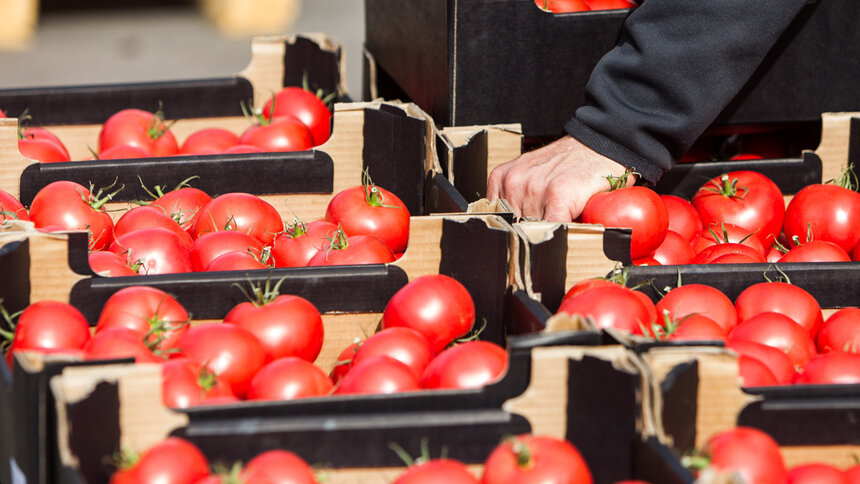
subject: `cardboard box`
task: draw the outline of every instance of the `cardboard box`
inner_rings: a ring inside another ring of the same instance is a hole
[[[365,98],[409,99],[430,113],[443,126],[453,126],[521,122],[526,137],[553,137],[563,134],[563,125],[584,102],[584,88],[594,66],[616,43],[629,10],[601,11],[554,15],[540,10],[530,1],[512,0],[488,2],[480,0],[368,0],[365,5]],[[860,38],[850,20],[860,13],[854,0],[809,1],[748,82],[714,123],[723,125],[815,121],[822,111],[860,110],[860,94],[853,88],[860,66]]]

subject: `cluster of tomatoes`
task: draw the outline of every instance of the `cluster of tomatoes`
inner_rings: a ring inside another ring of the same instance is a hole
[[[796,194],[786,207],[782,192],[774,182],[758,172],[743,170],[726,173],[703,184],[690,201],[671,195],[661,195],[643,186],[624,186],[625,178],[613,180],[614,190],[595,195],[587,203],[581,216],[581,222],[601,224],[608,227],[631,227],[631,256],[635,265],[658,265],[787,262],[843,262],[860,260],[860,225],[853,222],[860,218],[860,193],[854,191],[849,177],[844,177],[840,182],[809,185]]]
[[[671,341],[722,341],[729,348],[739,354],[739,370],[746,387],[798,384],[860,383],[860,309],[853,307],[842,308],[824,320],[819,303],[806,290],[785,282],[763,282],[747,287],[733,302],[719,290],[707,285],[695,284],[682,285],[669,291],[655,304],[643,293],[606,279],[589,279],[574,285],[562,301],[559,312],[591,319],[597,327],[622,329],[633,334]]]
[[[160,112],[153,113],[139,109],[126,109],[116,112],[105,121],[99,134],[97,159],[120,159],[232,153],[272,152],[281,151],[303,151],[322,144],[330,137],[332,113],[324,101],[314,93],[299,87],[285,87],[269,99],[260,112],[253,115],[254,121],[240,136],[226,129],[215,127],[203,129],[192,133],[180,145]],[[39,127],[22,127],[19,133],[18,150],[24,157],[46,163],[71,161],[67,148],[59,138],[47,129]]]
[[[608,10],[636,8],[638,4],[628,0],[534,0],[536,5],[543,10],[555,13],[563,13],[589,11]]]
[[[29,212],[11,195],[0,191],[1,220],[12,218],[32,221],[37,228],[46,231],[84,230],[89,233],[90,265],[96,273],[108,276],[175,273],[197,271],[265,269],[272,267],[291,267],[392,262],[405,251],[409,232],[409,211],[396,195],[371,183],[368,178],[366,184],[341,191],[330,200],[324,219],[307,223],[298,220],[286,227],[277,209],[261,198],[249,193],[237,192],[211,197],[200,189],[185,186],[159,195],[150,203],[130,209],[115,222],[103,206],[113,194],[93,193],[82,185],[69,181],[52,182],[41,189],[33,199]]]

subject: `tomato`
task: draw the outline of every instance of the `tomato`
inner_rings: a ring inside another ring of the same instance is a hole
[[[733,224],[727,223],[713,223],[708,225],[706,230],[702,232],[701,236],[693,243],[694,250],[698,253],[712,246],[727,243],[736,243],[748,246],[763,256],[765,255],[765,247],[760,239],[748,230]]]
[[[289,116],[295,117],[308,127],[312,135],[313,146],[318,146],[327,141],[330,136],[332,114],[324,102],[314,93],[298,87],[284,87],[270,98],[262,110],[263,117],[270,120],[272,117]]]
[[[271,252],[276,267],[304,267],[316,253],[324,247],[328,246],[337,229],[337,225],[321,220],[308,223],[298,221],[276,236],[273,242]]]
[[[89,323],[76,307],[64,302],[44,300],[30,304],[20,315],[15,326],[11,344],[7,353],[7,361],[11,362],[12,353],[19,350],[82,349],[90,339]]]
[[[354,364],[334,389],[334,394],[388,394],[420,390],[420,385],[410,369],[403,363],[390,357],[380,355],[367,358],[360,364]]]
[[[231,324],[213,323],[195,326],[189,329],[176,344],[181,353],[214,372],[225,384],[229,385],[233,394],[239,398],[244,398],[252,377],[265,364],[265,350],[254,334],[244,328]]]
[[[394,253],[384,242],[372,236],[364,236],[360,235],[347,237],[343,230],[339,229],[334,235],[330,244],[320,249],[308,262],[308,266],[324,266],[366,264],[381,264],[395,261]]]
[[[701,341],[705,340],[718,341],[725,341],[726,337],[726,332],[721,326],[712,319],[706,316],[694,313],[683,317],[672,324],[665,325],[668,336],[666,339],[670,341]]]
[[[97,159],[104,160],[127,159],[140,159],[153,157],[152,153],[141,146],[127,145],[115,145],[99,153]]]
[[[361,342],[357,341],[352,343],[343,349],[339,354],[329,376],[333,383],[336,384],[346,375],[351,367],[354,356]]]
[[[726,333],[737,325],[737,313],[731,300],[718,289],[702,284],[686,284],[670,290],[656,305],[658,315],[667,314],[669,318],[679,320],[686,316],[693,314],[700,314],[708,317],[720,325]]]
[[[851,256],[853,261],[860,261],[860,239],[858,239],[858,241],[851,252]]]
[[[249,251],[230,251],[222,254],[215,258],[205,267],[204,271],[224,271],[247,270],[260,270],[267,269],[270,267],[262,262],[259,255],[256,255]]]
[[[212,372],[187,357],[178,357],[166,361],[162,367],[162,401],[167,408],[187,408],[205,404],[215,398],[235,398],[230,388],[216,377]]]
[[[584,207],[581,217],[582,222],[587,223],[600,224],[606,227],[625,227],[632,228],[631,241],[631,257],[635,259],[643,257],[657,249],[662,242],[668,229],[668,213],[664,203],[654,191],[645,187],[633,186],[599,193],[591,197]]]
[[[256,196],[248,193],[236,192],[217,196],[199,210],[191,232],[192,237],[197,238],[205,233],[230,230],[246,233],[266,244],[271,244],[277,234],[283,231],[284,226],[279,213],[271,204]]]
[[[258,257],[262,255],[264,244],[254,237],[243,232],[229,230],[225,231],[208,232],[201,235],[190,245],[189,254],[193,270],[198,271],[206,270],[211,263],[220,256],[230,252],[245,252]]]
[[[761,362],[769,369],[776,379],[777,384],[784,385],[792,383],[796,375],[796,371],[792,361],[786,353],[778,348],[751,341],[741,340],[731,340],[727,342],[726,347],[740,355],[755,359]]]
[[[847,484],[860,484],[860,465],[855,465],[847,469],[846,469],[844,473],[846,477],[848,482]]]
[[[471,341],[457,344],[439,353],[427,366],[420,380],[421,387],[427,389],[460,389],[479,388],[498,380],[505,374],[508,366],[508,356],[505,349],[493,343],[485,341]]]
[[[267,151],[255,145],[243,144],[238,144],[228,148],[221,152],[223,154],[230,154],[253,153],[262,153]]]
[[[409,212],[404,203],[392,193],[380,187],[367,183],[367,184],[346,189],[341,191],[334,196],[329,203],[326,210],[325,219],[330,222],[341,227],[350,237],[358,235],[373,236],[385,242],[394,253],[400,253],[405,251],[408,243],[410,216]]]
[[[729,333],[729,341],[742,340],[755,342],[778,348],[787,354],[796,368],[802,368],[816,352],[814,343],[805,329],[790,318],[782,314],[773,312],[763,312],[744,320]]]
[[[178,146],[175,138],[166,125],[160,112],[154,114],[143,110],[135,109],[125,109],[113,114],[103,125],[99,135],[99,153],[118,145],[130,145],[140,147],[151,153],[151,155],[161,157],[175,155],[178,151]]]
[[[95,329],[96,333],[111,327],[125,327],[138,332],[145,341],[160,350],[167,350],[175,347],[176,342],[188,328],[190,318],[184,307],[174,298],[162,290],[147,286],[128,286],[112,294],[105,303],[102,309]]]
[[[762,312],[776,312],[786,315],[807,330],[810,336],[814,339],[823,321],[820,305],[811,294],[798,286],[783,282],[764,282],[750,286],[739,294],[735,301],[735,307],[737,311],[739,320],[743,321]]]
[[[47,129],[39,127],[26,127],[20,130],[19,140],[38,140],[52,142],[58,149],[65,161],[70,161],[70,156],[66,147],[62,141],[53,133]],[[19,143],[19,150],[20,148],[20,141]]]
[[[323,323],[319,312],[314,305],[302,297],[293,295],[270,295],[262,297],[257,301],[240,303],[225,316],[224,323],[239,326],[253,334],[262,345],[266,361],[293,355],[313,363],[319,354],[323,344],[324,332]]]
[[[466,288],[457,280],[443,274],[434,274],[415,278],[395,293],[385,307],[382,318],[381,328],[405,327],[414,329],[427,339],[434,354],[437,354],[456,339],[465,336],[473,327],[475,320],[475,307],[471,296]]]
[[[831,465],[823,463],[811,463],[793,467],[788,472],[787,484],[849,484],[848,480],[841,470]]]
[[[125,212],[116,222],[114,226],[114,236],[118,238],[126,234],[139,229],[156,227],[166,229],[175,233],[180,239],[188,250],[192,243],[192,239],[190,235],[182,229],[178,222],[165,213],[161,208],[151,206],[139,206]]]
[[[121,326],[115,326],[96,333],[84,346],[85,358],[89,360],[119,359],[132,358],[138,363],[164,363],[164,359],[154,354],[144,340],[144,335],[137,331]]]
[[[196,131],[187,137],[180,147],[179,154],[194,155],[208,155],[221,153],[225,150],[238,144],[238,135],[228,130],[220,128],[204,128]]]
[[[663,265],[659,261],[654,258],[650,256],[646,256],[644,257],[632,260],[633,265],[638,266],[656,266]]]
[[[241,472],[240,477],[249,483],[257,483],[264,478],[274,484],[317,484],[317,480],[311,467],[302,459],[291,452],[284,450],[271,450],[262,453],[250,460]],[[254,476],[254,479],[249,479],[248,476]]]
[[[29,221],[30,218],[26,210],[17,198],[2,190],[0,190],[0,222],[7,220],[16,220]]]
[[[357,364],[369,357],[377,355],[388,356],[402,362],[409,367],[416,379],[420,380],[426,368],[433,358],[434,354],[427,339],[414,329],[403,327],[392,327],[380,331],[372,335],[357,347],[351,363]]]
[[[569,299],[559,307],[558,313],[566,313],[572,316],[578,315],[584,318],[590,318],[598,328],[612,328],[640,335],[650,326],[651,316],[648,309],[634,292],[628,288],[618,285],[616,286],[597,287],[582,292],[576,296]]]
[[[824,240],[813,240],[793,247],[779,259],[779,262],[850,262],[851,258],[845,250],[838,245]]]
[[[327,395],[333,388],[332,382],[324,372],[312,363],[300,358],[290,356],[276,359],[266,364],[253,376],[246,396],[247,400],[291,400],[300,398],[317,397]]]
[[[190,233],[197,213],[200,209],[211,201],[211,197],[201,190],[191,187],[182,187],[164,194],[160,196],[149,205],[160,208],[168,215],[179,223],[182,228]]]
[[[855,384],[860,383],[860,354],[847,352],[835,351],[814,356],[810,359],[803,370],[797,376],[795,384]]]
[[[722,243],[705,248],[692,259],[691,264],[735,263],[765,263],[764,255],[746,245],[738,243]],[[729,256],[733,260],[726,260]]]
[[[668,230],[664,239],[660,245],[651,255],[657,262],[663,265],[678,265],[689,264],[695,256],[695,252],[690,244],[686,241],[684,237],[670,230]]]
[[[782,192],[774,182],[758,172],[742,170],[728,173],[712,179],[697,190],[692,199],[692,203],[699,213],[703,223],[707,226],[712,223],[731,223],[756,234],[764,244],[769,245],[781,231],[785,209],[785,204]]]
[[[130,232],[118,238],[110,245],[109,250],[139,264],[138,275],[192,272],[192,265],[188,250],[185,244],[175,232],[162,228],[146,228]]]
[[[126,259],[122,256],[108,251],[96,251],[88,254],[88,262],[91,269],[97,274],[104,277],[109,277],[132,276],[137,275],[136,270],[131,268],[128,264]]]
[[[415,463],[397,477],[393,484],[435,484],[441,482],[448,484],[477,484],[480,482],[469,471],[467,467],[462,463],[455,460],[443,458],[439,458]]]
[[[270,123],[259,125],[254,125],[245,130],[239,138],[239,144],[251,145],[256,146],[268,152],[287,152],[308,150],[314,146],[313,138],[311,132],[299,119],[292,117],[277,117]]]
[[[143,483],[176,484],[192,484],[209,475],[209,463],[201,451],[193,444],[183,439],[175,437],[168,437],[145,451],[132,469],[136,482]]]
[[[739,375],[741,379],[743,387],[751,387],[774,386],[779,384],[772,371],[762,362],[754,358],[741,355],[738,359]]]
[[[68,152],[53,142],[45,139],[24,138],[18,140],[18,151],[26,158],[37,161],[41,163],[68,162],[70,159]]]
[[[860,194],[837,185],[823,184],[816,184],[805,187],[793,197],[786,210],[783,230],[790,241],[794,241],[796,236],[800,240],[807,240],[807,234],[811,231],[811,239],[828,241],[838,245],[847,252],[851,251],[860,238],[860,225],[855,222],[860,219]]]
[[[820,328],[816,338],[816,345],[819,352],[823,353],[831,351],[843,351],[856,353],[860,353],[860,308],[854,307],[845,307],[829,316]]]
[[[743,482],[761,484],[785,484],[787,477],[787,472],[777,443],[767,434],[757,429],[746,427],[736,427],[736,428],[719,432],[710,437],[703,449],[706,456],[710,457],[710,467],[720,472],[728,473],[735,472],[739,474]]]
[[[90,235],[89,249],[93,251],[105,249],[112,242],[113,226],[113,221],[102,205],[108,201],[106,197],[99,199],[86,188],[79,184],[69,181],[57,181],[44,186],[35,196],[30,207],[30,218],[37,228],[52,226],[61,227],[67,230],[86,230]]]
[[[585,0],[588,4],[591,10],[598,10],[621,9],[634,8],[638,5],[628,0]]]
[[[567,291],[562,299],[561,304],[564,304],[569,299],[586,290],[597,287],[612,286],[621,285],[617,282],[603,278],[591,278],[587,279],[584,279],[577,282]]]
[[[503,441],[492,451],[485,462],[482,484],[591,484],[593,480],[587,464],[577,449],[568,441],[549,436],[521,435]]]

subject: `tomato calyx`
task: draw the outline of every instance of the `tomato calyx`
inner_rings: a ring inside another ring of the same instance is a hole
[[[280,286],[285,280],[287,276],[283,276],[272,286],[271,278],[268,278],[263,285],[250,283],[250,292],[237,283],[234,284],[255,307],[262,307],[271,303],[280,295]]]
[[[426,437],[421,439],[420,444],[421,454],[419,457],[415,458],[408,454],[404,448],[395,442],[390,442],[388,446],[403,462],[408,467],[425,463],[431,460],[429,448],[429,443]],[[447,446],[443,446],[440,453],[440,458],[443,459],[447,458],[448,451]]]
[[[739,179],[735,178],[730,178],[727,173],[720,176],[720,182],[719,186],[708,186],[703,188],[703,189],[720,195],[724,197],[741,200],[744,199],[748,191],[748,187],[738,186]],[[742,195],[738,193],[742,191]]]
[[[693,453],[686,455],[681,458],[681,464],[687,469],[696,472],[706,469],[710,466],[711,460],[708,456],[702,454],[698,451],[694,451]]]
[[[370,170],[366,169],[362,173],[362,186],[364,190],[364,198],[366,203],[370,206],[375,207],[396,208],[394,205],[385,205],[383,195],[379,189],[373,183],[368,171]]]
[[[155,200],[165,195],[166,193],[184,188],[191,188],[190,182],[195,179],[200,178],[198,175],[193,175],[181,181],[174,187],[168,190],[165,185],[156,185],[151,189],[144,184],[142,178],[138,176],[141,188],[154,200]],[[142,201],[134,201],[139,205],[148,205],[150,202]]]
[[[302,87],[304,90],[312,93],[324,103],[329,110],[331,110],[333,106],[334,101],[337,96],[337,92],[331,92],[326,94],[324,90],[320,88],[315,90],[312,90],[309,84],[309,79],[307,71],[304,71],[302,78]],[[272,107],[272,112],[274,112],[274,103]]]
[[[0,298],[0,316],[6,324],[9,330],[0,329],[0,338],[3,338],[0,342],[0,350],[3,354],[7,351],[14,338],[15,329],[16,325],[15,321],[23,311],[23,310],[11,314],[8,312],[3,304],[3,300]]]
[[[149,138],[153,140],[157,140],[165,134],[175,122],[175,120],[165,124],[165,121],[162,102],[159,102],[158,110],[153,114],[148,123],[146,129],[146,133]]]
[[[117,470],[127,470],[132,468],[136,465],[140,458],[140,454],[137,452],[127,447],[123,447],[122,449],[114,452],[110,459],[112,463]]]
[[[29,112],[29,108],[25,108],[24,110],[18,118],[17,137],[18,140],[22,140],[27,138],[27,136],[24,132],[28,124],[32,121],[32,117]],[[29,137],[34,138],[34,135]]]
[[[691,313],[679,318],[671,317],[669,309],[663,309],[662,317],[663,319],[662,324],[657,322],[651,323],[650,332],[648,330],[645,325],[641,325],[644,335],[652,334],[655,340],[660,341],[667,341],[678,329],[685,320],[699,313]]]
[[[526,469],[534,466],[534,462],[532,453],[526,442],[524,442],[521,438],[514,436],[507,439],[511,446],[511,451],[516,458],[517,466],[520,469]]]
[[[610,185],[610,191],[615,191],[619,189],[626,188],[630,175],[639,176],[641,174],[635,171],[636,170],[627,169],[623,174],[618,176],[608,175],[605,177]]]
[[[261,109],[254,108],[253,101],[248,101],[247,105],[244,101],[240,101],[240,107],[245,118],[254,126],[265,126],[271,124],[274,119],[275,94],[271,93],[272,108],[270,112],[271,113],[268,118],[263,114]]]
[[[851,191],[857,191],[858,187],[860,187],[860,181],[853,169],[853,163],[848,163],[837,179],[832,179],[823,183],[826,184],[833,184],[847,189]]]
[[[241,474],[244,467],[241,461],[237,461],[228,469],[224,463],[217,462],[212,465],[213,473],[221,479],[221,484],[243,484],[244,482],[241,478]]]
[[[708,231],[712,236],[714,240],[717,244],[724,244],[731,243],[729,234],[724,222],[720,222],[721,231],[721,235],[716,233],[714,229],[712,228],[712,224],[708,226]],[[741,244],[747,240],[755,234],[753,231],[737,241],[736,243]]]

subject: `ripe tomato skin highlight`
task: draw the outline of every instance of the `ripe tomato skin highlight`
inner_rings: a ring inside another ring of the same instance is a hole
[[[718,341],[725,341],[726,337],[726,332],[721,326],[712,319],[706,316],[699,314],[692,314],[682,318],[677,328],[668,337],[668,341],[701,341],[705,340]]]
[[[690,202],[680,197],[672,195],[659,195],[667,209],[669,223],[668,230],[672,231],[683,237],[688,243],[692,243],[704,231],[704,226],[698,213]]]
[[[220,256],[230,252],[248,252],[259,256],[263,250],[264,244],[257,239],[243,232],[227,230],[227,231],[206,232],[194,240],[189,249],[191,264],[194,271],[204,271],[216,259]]]
[[[478,484],[479,482],[468,470],[464,464],[458,461],[450,459],[440,458],[422,462],[418,462],[414,464],[396,478],[393,484],[436,484],[443,481],[447,484]]]
[[[107,251],[97,251],[88,253],[88,263],[91,269],[97,274],[104,277],[134,276],[138,274],[126,263],[126,259],[118,254]]]
[[[395,261],[395,256],[388,246],[382,241],[374,237],[358,235],[349,237],[343,234],[343,230],[338,230],[330,246],[323,246],[308,262],[307,266],[325,266],[367,264],[381,264]]]
[[[142,275],[153,274],[183,273],[193,271],[188,249],[182,239],[173,231],[161,228],[145,228],[130,232],[116,239],[110,246],[108,250],[139,264],[138,274]]]
[[[816,338],[816,345],[820,353],[832,351],[845,351],[849,352],[860,353],[860,308],[854,307],[845,307],[829,316],[820,328]]]
[[[755,359],[766,365],[775,377],[778,384],[783,385],[791,384],[797,375],[792,361],[785,352],[777,348],[756,342],[743,340],[732,340],[726,343],[726,347],[740,355]]]
[[[275,267],[304,267],[317,252],[328,245],[329,241],[337,230],[336,225],[326,221],[315,221],[302,225],[294,226],[276,236],[273,242],[271,253],[275,263]]]
[[[600,224],[606,227],[627,227],[632,228],[631,241],[631,258],[636,259],[646,256],[655,250],[662,242],[668,229],[668,212],[662,200],[653,190],[644,187],[634,186],[596,194],[586,203],[581,216],[582,222],[587,223]]]
[[[246,396],[247,400],[291,400],[300,398],[317,397],[327,395],[333,388],[332,382],[324,372],[312,363],[297,357],[290,356],[276,359],[268,363],[258,370],[252,379]]]
[[[198,211],[191,233],[195,239],[206,233],[220,231],[231,230],[246,233],[257,239],[266,245],[271,244],[277,234],[283,231],[284,227],[279,213],[272,205],[259,197],[248,193],[234,192],[215,197]]]
[[[814,356],[808,361],[803,371],[799,372],[795,381],[796,384],[855,384],[860,383],[860,354],[847,352],[836,351]]]
[[[231,271],[260,270],[264,270],[270,267],[260,261],[258,257],[249,252],[230,251],[220,255],[217,257],[205,267],[204,271]]]
[[[798,286],[783,282],[759,282],[742,291],[735,300],[735,307],[737,311],[739,320],[743,321],[762,312],[777,312],[787,316],[807,330],[811,338],[815,338],[823,321],[820,305],[809,292]]]
[[[146,338],[148,343],[155,344],[160,339],[157,345],[158,349],[166,350],[174,347],[179,338],[187,331],[190,317],[184,307],[174,298],[162,290],[147,286],[128,286],[112,294],[104,304],[96,325],[96,333],[111,327],[125,327],[140,333],[141,338]]]
[[[188,136],[182,144],[178,154],[193,155],[203,155],[218,154],[229,148],[238,144],[239,136],[228,130],[220,128],[205,128],[194,132]]]
[[[701,251],[692,259],[691,264],[705,264],[720,263],[717,259],[723,259],[729,256],[736,257],[736,263],[765,263],[764,255],[746,245],[738,243],[722,243],[710,246]],[[724,259],[721,263],[728,263]]]
[[[10,194],[0,189],[0,222],[7,220],[16,220],[29,221],[30,219],[29,215],[19,200]]]
[[[178,223],[159,208],[150,206],[138,206],[124,213],[116,222],[114,228],[114,236],[117,238],[123,235],[138,229],[158,227],[166,229],[176,233],[187,249],[191,247],[192,239],[188,233],[184,231]]]
[[[160,116],[140,109],[125,109],[113,114],[103,125],[99,135],[99,153],[118,145],[130,145],[140,147],[151,153],[151,155],[160,157],[171,156],[177,153],[179,148],[176,139],[164,123]]]
[[[704,454],[710,457],[710,466],[719,471],[730,472],[737,472],[745,482],[760,484],[785,484],[787,479],[787,472],[777,443],[767,434],[757,429],[746,427],[738,427],[712,435],[708,440],[704,448]]]
[[[335,388],[333,393],[338,395],[349,394],[387,394],[420,390],[420,386],[409,367],[397,360],[386,356],[378,355],[366,359],[360,364],[353,365]]]
[[[90,234],[90,240],[89,247],[91,251],[103,250],[111,243],[113,236],[113,222],[110,216],[101,206],[94,208],[92,204],[96,204],[89,189],[79,184],[69,181],[56,181],[45,186],[36,194],[30,207],[30,218],[37,228],[52,226],[59,227],[68,230],[87,230]]]
[[[567,441],[548,436],[532,435],[521,435],[504,441],[493,450],[485,462],[482,484],[517,484],[536,483],[571,484],[591,484],[593,480],[587,464],[576,447]],[[528,459],[526,464],[522,464],[523,459]]]
[[[313,146],[317,146],[326,142],[330,136],[331,130],[331,121],[332,113],[325,104],[313,93],[301,88],[289,86],[282,89],[266,102],[262,110],[263,117],[267,119],[274,117],[287,116],[295,117],[308,127],[312,135]],[[274,111],[272,109],[274,103]]]
[[[505,374],[508,364],[508,356],[506,351],[501,347],[493,343],[484,341],[469,341],[446,349],[437,355],[426,368],[420,380],[421,387],[427,389],[460,389],[479,388],[496,381]]]
[[[680,265],[689,264],[695,256],[695,252],[690,244],[680,235],[670,230],[668,230],[664,239],[660,246],[651,254],[652,258],[662,265]]]
[[[355,348],[354,356],[347,354],[355,365],[367,358],[376,355],[388,356],[402,362],[409,367],[416,379],[420,380],[425,370],[433,358],[434,354],[427,339],[414,329],[403,327],[392,327],[380,331],[372,335]]]
[[[30,304],[21,314],[16,325],[12,342],[7,353],[10,362],[12,353],[19,350],[82,349],[90,339],[90,332],[88,322],[78,309],[67,303],[56,301],[45,300]]]
[[[287,152],[308,150],[314,146],[313,138],[309,129],[299,120],[293,117],[278,117],[268,124],[251,126],[239,137],[239,144],[256,146],[267,152]]]
[[[209,463],[201,451],[193,444],[183,439],[175,437],[169,437],[146,450],[131,470],[138,483],[191,484],[209,475]]]
[[[164,362],[162,366],[162,401],[167,408],[188,408],[207,403],[207,399],[220,398],[235,398],[229,387],[211,374],[200,365],[187,357],[177,357]]]
[[[318,484],[312,468],[302,459],[294,453],[284,450],[278,449],[264,452],[251,459],[240,474],[240,478],[250,483],[256,483],[263,479],[270,480],[272,484]]]
[[[778,348],[787,354],[796,368],[803,368],[816,351],[814,343],[805,329],[790,318],[782,314],[773,312],[764,312],[748,318],[736,326],[729,334],[729,341],[742,340],[755,342]]]
[[[211,201],[211,197],[203,191],[199,189],[191,187],[183,187],[166,193],[159,197],[150,204],[151,207],[156,207],[162,209],[165,213],[178,222],[183,229],[190,233],[197,213],[201,208]]]
[[[136,363],[164,363],[164,359],[154,354],[144,341],[144,336],[135,330],[120,326],[116,326],[102,330],[93,336],[84,347],[86,360],[96,360],[126,358],[134,358]]]
[[[751,248],[763,256],[765,255],[765,246],[760,239],[748,230],[730,223],[712,223],[705,228],[700,236],[694,241],[693,247],[697,254],[712,246],[727,243],[735,243],[745,245]]]
[[[434,354],[437,354],[453,341],[467,334],[475,323],[475,307],[471,296],[466,288],[456,279],[440,274],[422,276],[414,279],[394,294],[384,309],[382,320],[382,328],[403,327],[414,329],[427,339]]]
[[[795,236],[801,241],[807,240],[807,230],[812,230],[812,240],[824,240],[835,243],[848,253],[860,240],[860,225],[855,221],[860,220],[860,194],[837,185],[825,184],[816,184],[805,187],[794,196],[786,209],[783,229],[789,241],[793,241]]]
[[[788,470],[788,475],[787,484],[850,484],[845,475],[841,470],[829,464],[823,463],[811,463],[796,466]]]
[[[635,334],[642,335],[645,328],[650,326],[651,316],[648,309],[634,292],[628,288],[618,285],[593,288],[582,292],[566,301],[559,308],[558,313],[564,312],[571,315],[578,315],[584,318],[591,318],[598,328],[614,328]]]
[[[47,129],[39,127],[27,127],[22,130],[23,139],[30,140],[42,140],[54,143],[59,149],[66,161],[70,160],[70,156],[66,147],[62,141],[53,133]]]
[[[838,245],[828,241],[822,240],[813,240],[796,246],[792,248],[780,258],[778,262],[784,263],[793,262],[850,262],[851,259],[848,253]]]
[[[394,194],[380,187],[370,185],[366,186],[357,186],[340,191],[332,198],[327,207],[325,216],[325,220],[342,227],[348,236],[364,235],[373,236],[385,242],[394,253],[401,253],[405,251],[408,243],[410,216],[405,204]]]
[[[18,150],[21,155],[29,159],[44,163],[66,162],[70,161],[69,155],[59,146],[53,142],[43,139],[24,138],[18,140]]]

